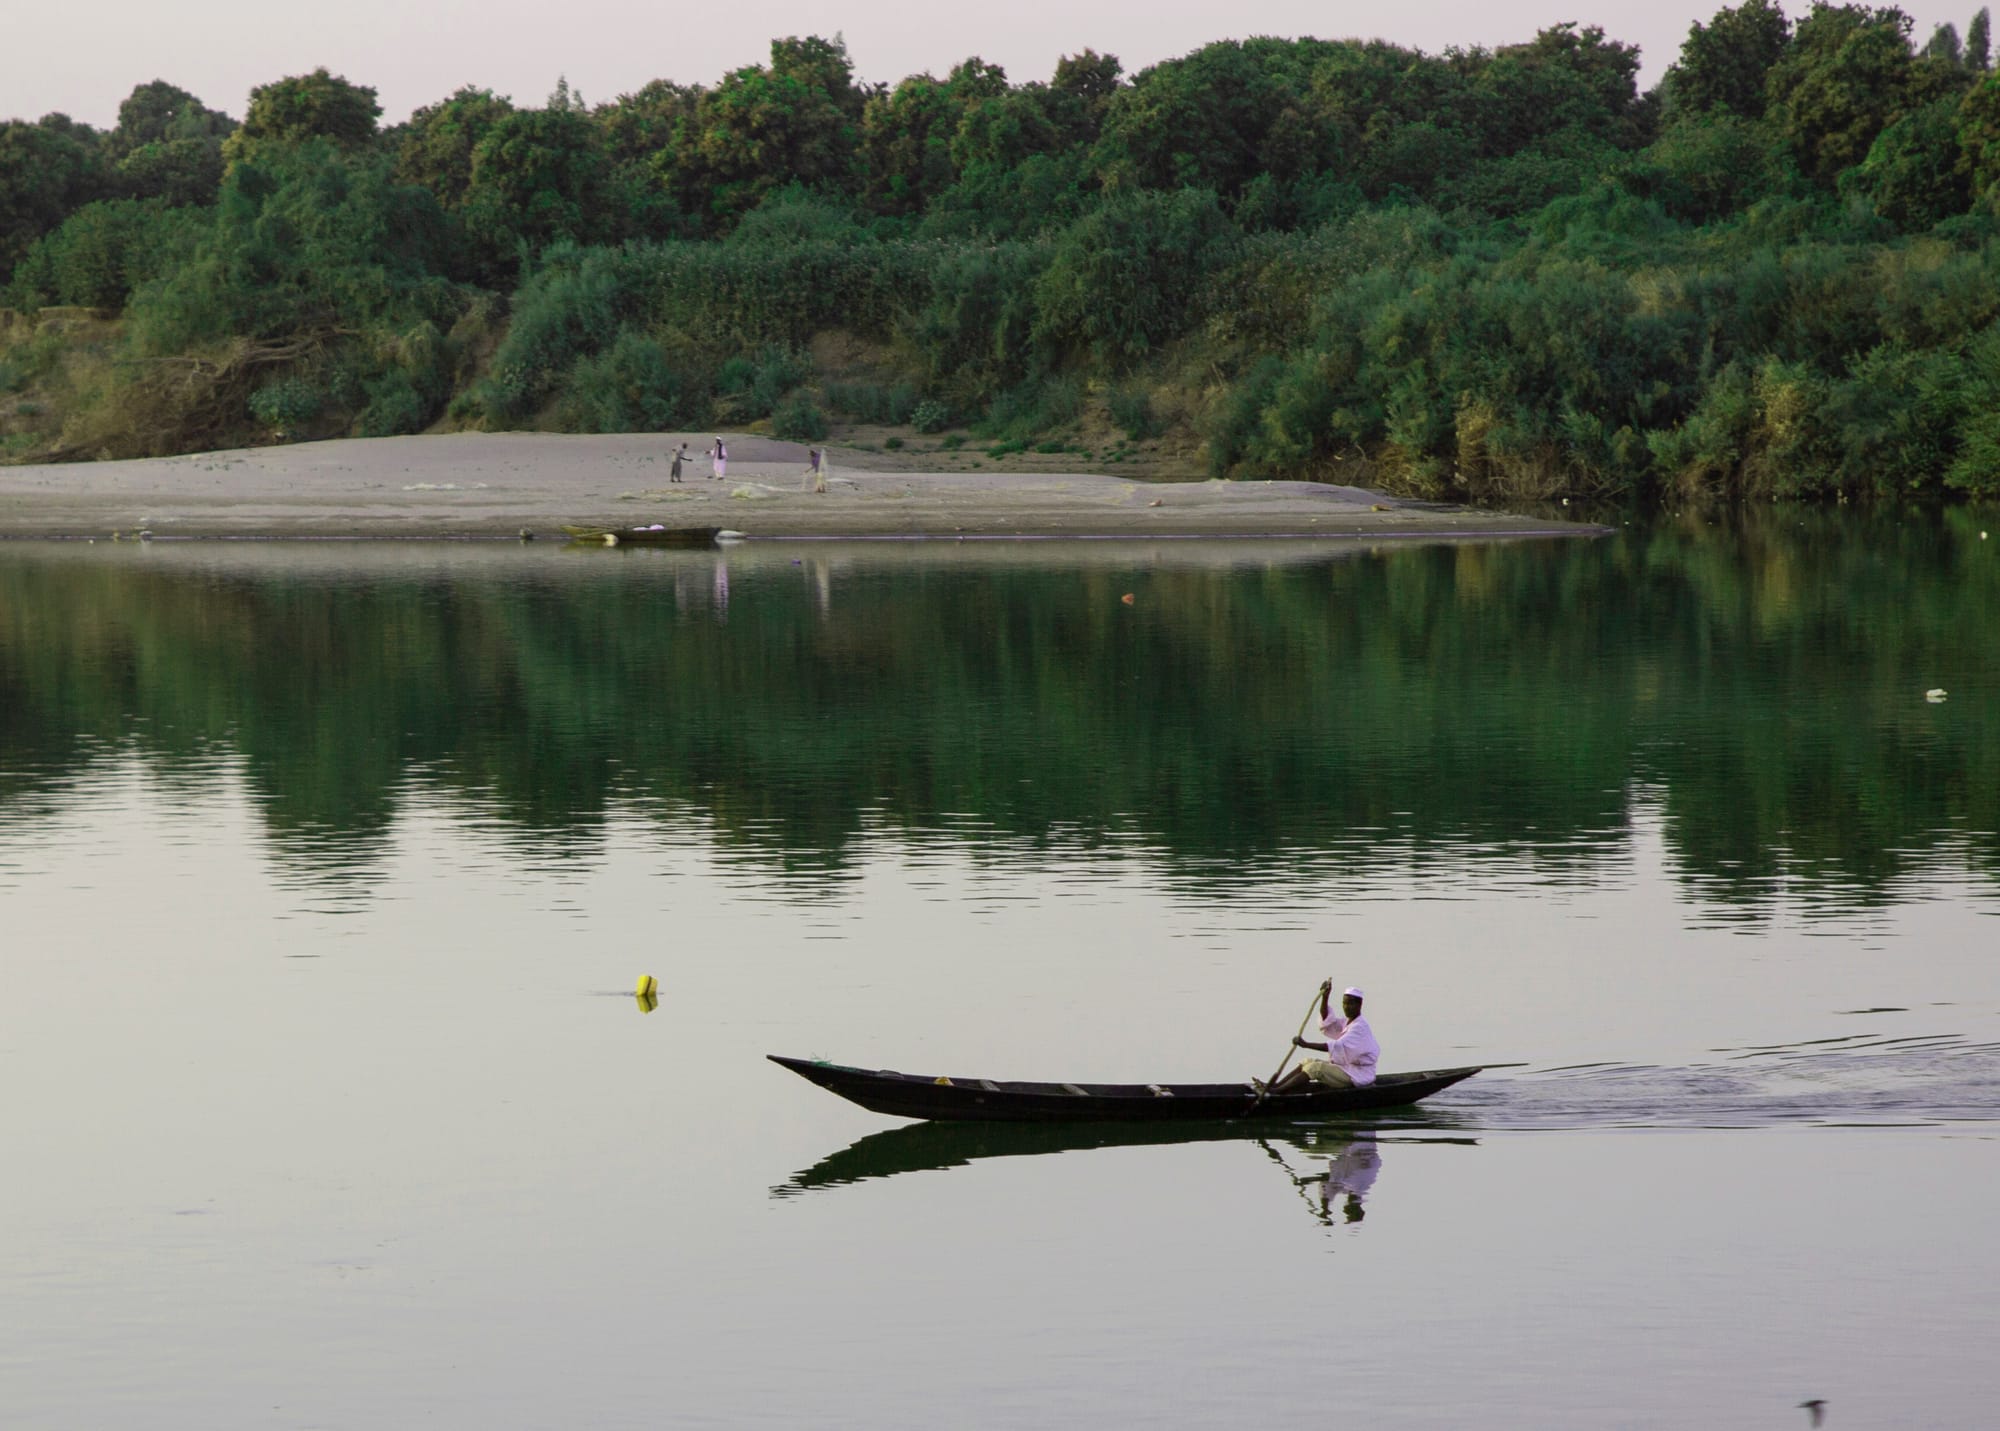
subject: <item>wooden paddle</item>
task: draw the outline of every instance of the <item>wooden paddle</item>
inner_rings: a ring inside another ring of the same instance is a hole
[[[1317,989],[1293,1039],[1288,1045],[1282,1060],[1276,1071],[1254,1098],[1250,1106],[1250,1112],[1259,1107],[1283,1075],[1307,1027],[1324,998],[1330,993],[1332,981],[1328,980]]]

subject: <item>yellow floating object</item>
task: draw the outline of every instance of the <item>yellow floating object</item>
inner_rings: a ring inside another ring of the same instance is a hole
[[[641,999],[657,995],[657,982],[653,975],[643,975],[637,980],[636,993]]]
[[[946,1076],[939,1076],[933,1082],[938,1086],[954,1086],[951,1079]]]

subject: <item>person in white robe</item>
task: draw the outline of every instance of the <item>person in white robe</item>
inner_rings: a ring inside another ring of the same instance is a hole
[[[1320,993],[1322,1041],[1294,1037],[1294,1046],[1324,1054],[1323,1058],[1308,1057],[1269,1089],[1271,1096],[1300,1090],[1309,1082],[1336,1089],[1368,1087],[1375,1081],[1380,1047],[1367,1020],[1362,1015],[1364,996],[1361,989],[1352,986],[1343,991],[1340,1013],[1333,1012],[1331,1005],[1332,979],[1323,982]]]

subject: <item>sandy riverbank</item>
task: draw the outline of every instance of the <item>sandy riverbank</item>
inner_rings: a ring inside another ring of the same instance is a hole
[[[1022,536],[1064,537],[1589,535],[1602,529],[1385,497],[1362,489],[1307,483],[1149,483],[1101,474],[871,472],[865,454],[832,450],[829,491],[806,491],[804,446],[752,437],[726,437],[731,453],[726,480],[712,480],[705,457],[690,462],[679,485],[669,482],[670,455],[680,437],[659,435],[460,434],[315,443],[133,461],[0,468],[0,537],[98,537],[149,530],[158,538],[375,539],[513,538],[522,530],[557,537],[563,524],[715,526],[756,538]],[[710,435],[689,434],[690,450],[699,453]]]

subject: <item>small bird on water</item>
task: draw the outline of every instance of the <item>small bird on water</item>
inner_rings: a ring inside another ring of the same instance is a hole
[[[1807,1410],[1809,1414],[1809,1426],[1816,1428],[1822,1426],[1825,1416],[1826,1400],[1818,1398],[1804,1401],[1798,1404],[1799,1408]]]

